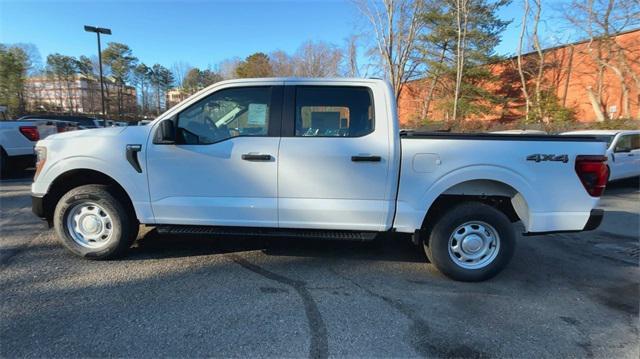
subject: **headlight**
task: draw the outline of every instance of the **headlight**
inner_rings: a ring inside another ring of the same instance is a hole
[[[37,146],[33,149],[36,155],[36,163],[35,168],[34,181],[36,180],[46,161],[47,154],[46,147]]]

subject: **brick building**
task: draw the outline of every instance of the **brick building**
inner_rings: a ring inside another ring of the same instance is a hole
[[[63,81],[43,76],[28,78],[25,91],[27,104],[30,109],[35,111],[58,112],[86,114],[96,114],[102,112],[101,103],[100,82],[95,79],[78,75],[69,81]],[[137,110],[136,89],[130,86],[125,86],[122,95],[122,114],[135,114]],[[105,77],[105,98],[109,114],[117,114],[117,86],[111,78]]]
[[[618,34],[607,41],[583,41],[543,50],[544,60],[543,85],[554,94],[559,104],[573,112],[575,119],[581,122],[601,121],[603,117],[612,120],[623,118],[640,119],[640,28]],[[503,100],[498,104],[492,104],[490,112],[482,115],[470,116],[468,120],[498,121],[507,123],[523,118],[525,101],[522,92],[516,56],[488,66],[497,79],[481,86]],[[406,127],[415,127],[425,118],[436,121],[446,120],[449,116],[448,109],[443,109],[436,94],[427,114],[424,106],[431,82],[428,78],[409,82],[404,88],[398,101],[400,123]],[[532,66],[537,69],[538,57],[536,52],[523,55],[523,67]],[[531,92],[534,85],[530,79],[528,87]]]

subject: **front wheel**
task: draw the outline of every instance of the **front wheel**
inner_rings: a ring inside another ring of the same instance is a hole
[[[110,187],[103,185],[84,185],[71,190],[62,197],[56,207],[54,215],[54,225],[57,235],[64,246],[72,252],[77,255],[93,259],[106,259],[118,256],[125,252],[136,238],[139,226],[134,214],[124,205],[122,200]]]
[[[464,281],[480,281],[488,279],[499,273],[509,262],[514,252],[515,246],[515,232],[511,223],[506,215],[493,207],[477,202],[469,202],[454,207],[447,211],[434,225],[428,242],[422,242],[426,254],[431,263],[443,274],[455,280]]]

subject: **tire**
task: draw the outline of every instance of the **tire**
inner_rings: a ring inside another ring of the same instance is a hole
[[[11,170],[10,161],[8,156],[4,149],[0,147],[0,177],[2,178],[6,177],[10,174]]]
[[[53,220],[56,233],[59,239],[65,247],[76,255],[91,259],[108,259],[115,258],[123,254],[137,238],[139,224],[132,210],[128,209],[124,202],[111,187],[104,185],[84,185],[75,188],[63,195],[56,206]]]
[[[477,202],[468,202],[453,207],[441,216],[433,226],[428,243],[423,243],[423,247],[430,262],[442,273],[449,278],[459,281],[473,282],[486,280],[495,276],[508,264],[512,257],[515,249],[515,232],[511,223],[506,215],[493,207]]]

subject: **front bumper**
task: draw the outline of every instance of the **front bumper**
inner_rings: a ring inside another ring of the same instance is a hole
[[[44,201],[43,197],[40,197],[32,195],[31,197],[32,199],[32,212],[38,217],[42,219],[46,219],[44,208]]]

